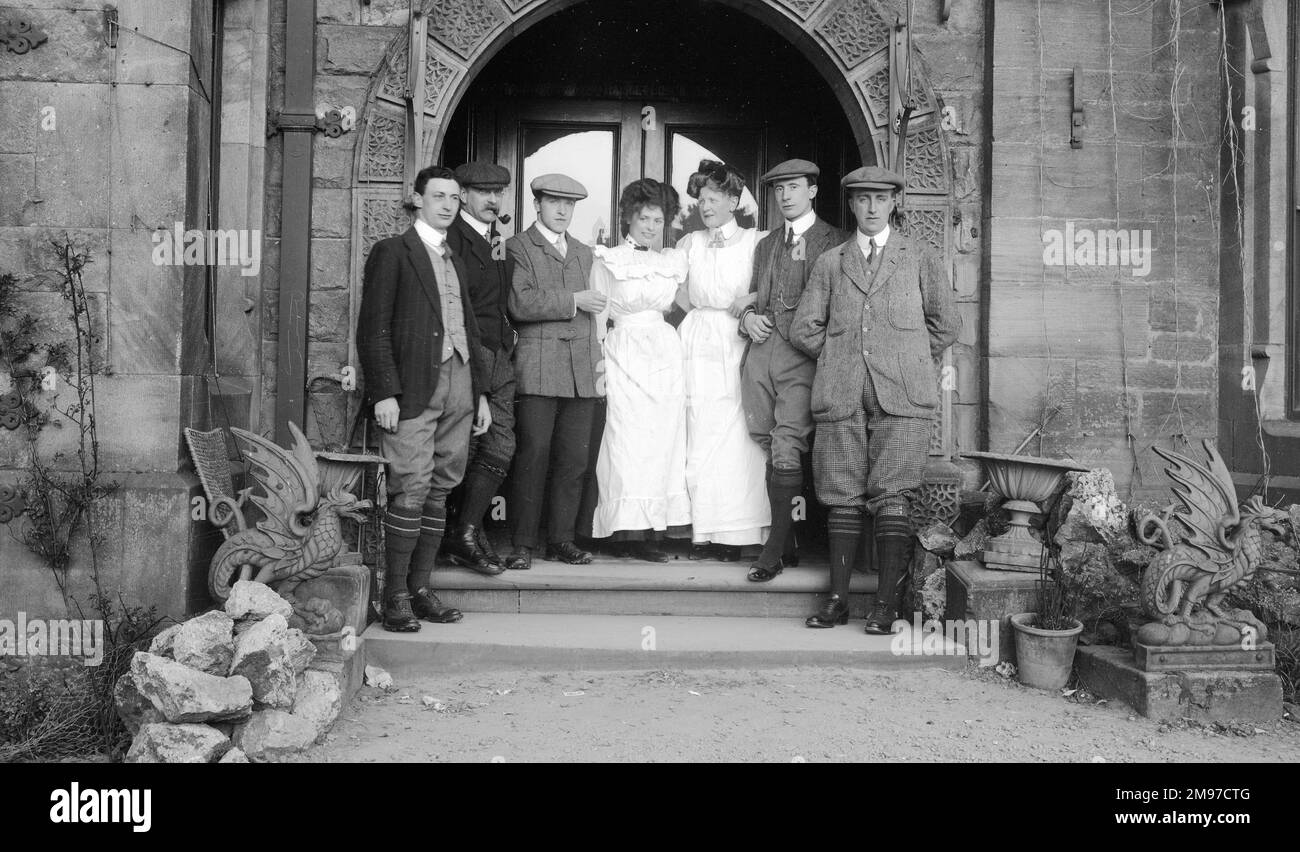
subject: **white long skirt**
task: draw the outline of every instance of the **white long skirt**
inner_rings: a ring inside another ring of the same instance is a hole
[[[771,520],[765,485],[765,454],[749,435],[742,403],[740,366],[746,342],[737,334],[737,319],[724,309],[692,308],[679,328],[686,356],[687,447],[686,482],[690,496],[694,541],[737,546],[764,543]]]
[[[686,485],[686,421],[683,347],[677,333],[656,310],[621,316],[604,341],[605,381],[607,416],[596,468],[599,498],[593,521],[593,536],[600,538],[622,530],[665,530],[669,527],[691,524],[691,507]]]

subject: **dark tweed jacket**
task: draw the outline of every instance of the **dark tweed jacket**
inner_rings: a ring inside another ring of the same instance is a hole
[[[514,348],[514,330],[507,316],[509,291],[511,284],[512,262],[508,253],[499,261],[492,259],[492,245],[459,215],[448,230],[447,243],[464,263],[469,275],[468,286],[474,300],[473,309],[476,315],[483,344],[495,351],[503,348],[508,353]]]
[[[401,235],[381,240],[373,246],[366,261],[356,343],[365,382],[368,407],[391,396],[397,398],[400,409],[399,419],[410,419],[424,410],[436,389],[444,330],[437,279],[425,247],[413,226]],[[480,351],[479,330],[472,307],[468,273],[462,260],[452,251],[452,259],[460,282],[475,399],[488,392],[489,383]]]
[[[753,309],[760,315],[764,315],[770,307],[773,313],[776,332],[786,340],[790,340],[790,330],[797,306],[787,309],[777,302],[772,291],[772,273],[777,251],[783,249],[785,228],[783,222],[780,229],[775,228],[757,244],[754,256],[753,272],[750,291],[758,294]],[[799,282],[800,290],[796,292],[787,291],[785,300],[788,304],[799,299],[818,257],[824,252],[844,242],[850,235],[818,218],[802,235],[805,246],[805,281]]]
[[[599,397],[604,395],[597,382],[597,366],[603,357],[594,315],[583,311],[574,311],[574,294],[588,288],[594,258],[591,248],[566,234],[567,252],[563,257],[535,226],[508,239],[507,249],[514,263],[509,309],[519,335],[515,356],[516,374],[516,394],[561,397]]]
[[[820,422],[846,419],[860,407],[866,372],[870,372],[882,410],[891,415],[930,418],[936,415],[939,399],[935,361],[956,338],[961,325],[947,275],[940,260],[925,246],[893,230],[873,276],[855,238],[819,257],[791,328],[791,343],[819,361],[810,400],[814,419]]]

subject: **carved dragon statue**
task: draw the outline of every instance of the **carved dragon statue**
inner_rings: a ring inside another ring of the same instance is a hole
[[[1282,538],[1286,532],[1279,522],[1288,519],[1287,513],[1267,507],[1257,495],[1238,505],[1230,472],[1212,442],[1204,441],[1209,467],[1176,452],[1154,448],[1156,453],[1173,465],[1165,469],[1181,508],[1171,503],[1159,516],[1148,512],[1137,524],[1138,537],[1145,543],[1162,549],[1142,573],[1141,598],[1144,610],[1153,620],[1138,631],[1138,641],[1148,645],[1240,645],[1246,637],[1263,642],[1268,630],[1249,610],[1228,610],[1222,605],[1227,594],[1253,577],[1262,556],[1260,530],[1265,528]],[[1187,533],[1181,537],[1168,526],[1172,519]]]
[[[218,602],[228,599],[233,581],[246,578],[271,586],[295,606],[295,614],[307,624],[308,633],[328,633],[341,628],[343,616],[331,605],[319,599],[303,602],[294,597],[295,588],[330,569],[343,545],[339,517],[365,521],[362,512],[371,505],[340,487],[322,496],[320,492],[317,463],[307,439],[295,424],[289,423],[295,442],[291,453],[263,437],[238,428],[230,428],[249,463],[249,474],[257,485],[247,489],[247,499],[265,516],[251,528],[243,527],[227,539],[214,556],[209,569],[209,591]],[[333,612],[321,611],[322,602]]]

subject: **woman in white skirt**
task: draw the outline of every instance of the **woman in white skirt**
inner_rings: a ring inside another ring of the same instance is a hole
[[[593,535],[600,539],[611,535],[624,554],[656,563],[669,560],[654,543],[659,533],[691,524],[690,504],[686,486],[686,423],[683,349],[677,331],[664,319],[687,276],[685,254],[674,249],[651,250],[679,210],[679,199],[673,187],[645,178],[625,186],[620,199],[620,217],[626,232],[624,242],[615,248],[596,247],[590,285],[609,296],[607,311],[596,320],[602,330],[610,317],[614,324],[603,340],[607,416],[596,467],[599,498],[593,521]]]
[[[734,218],[746,184],[740,172],[719,162],[704,160],[688,183],[688,194],[697,199],[705,229],[686,234],[676,246],[688,256],[687,296],[691,307],[679,329],[686,355],[687,445],[686,480],[691,500],[692,530],[696,559],[706,553],[699,546],[710,542],[718,559],[737,560],[741,546],[763,544],[770,524],[770,507],[766,495],[764,453],[749,435],[741,399],[741,363],[747,342],[738,333],[739,314],[754,297],[749,291],[755,247],[761,234],[754,229],[741,228]]]

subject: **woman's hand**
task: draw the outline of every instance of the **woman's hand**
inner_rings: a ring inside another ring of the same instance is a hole
[[[757,292],[752,292],[740,297],[733,302],[728,309],[733,317],[740,318],[746,307],[755,303],[757,295]]]

